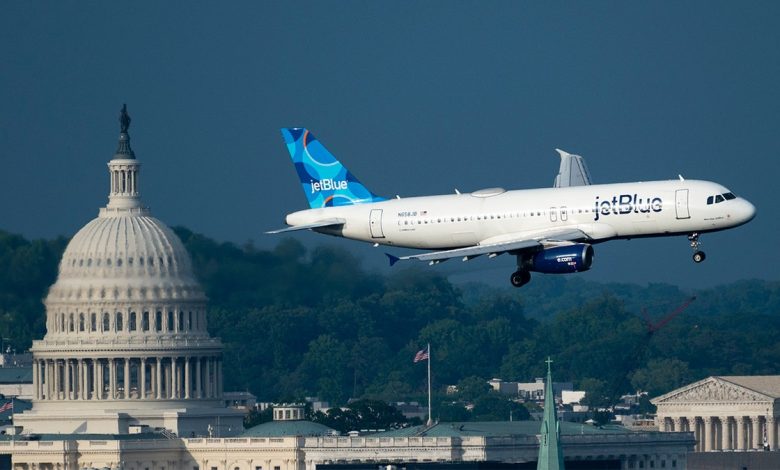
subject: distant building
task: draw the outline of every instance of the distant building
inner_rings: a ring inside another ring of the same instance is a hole
[[[27,352],[18,354],[14,352],[9,350],[4,353],[0,354],[0,367],[4,368],[7,367],[27,367],[31,368],[33,360],[32,353]]]
[[[544,378],[536,378],[534,382],[522,383],[524,382],[511,382],[503,381],[499,378],[494,378],[488,381],[488,383],[494,391],[507,395],[516,396],[524,399],[528,401],[544,401],[545,382]],[[573,391],[573,386],[572,382],[553,382],[553,391],[556,401],[561,401],[563,391]]]
[[[0,394],[9,397],[15,397],[28,400],[33,399],[33,370],[31,366],[26,367],[0,367]]]
[[[216,435],[239,434],[243,429],[243,413],[223,406],[223,347],[219,339],[210,336],[207,329],[206,297],[194,274],[189,254],[175,233],[161,221],[153,217],[140,198],[140,164],[131,148],[128,130],[130,118],[124,107],[120,115],[120,131],[117,148],[104,170],[109,178],[108,204],[100,209],[98,215],[73,236],[63,253],[56,282],[50,287],[44,302],[46,310],[46,334],[32,344],[32,410],[14,414],[14,424],[23,427],[24,434],[75,433],[125,434],[132,425],[164,428],[178,435],[206,435],[217,429]]]
[[[242,410],[246,412],[255,409],[257,402],[257,397],[251,393],[246,391],[244,392],[223,392],[223,400],[226,407]]]
[[[778,428],[780,417],[780,376],[711,376],[650,400],[657,408],[656,424],[661,431],[670,434],[682,432],[693,432],[695,439],[695,452],[689,455],[689,469],[729,468],[772,469],[780,468],[780,452],[754,452],[762,450],[777,451],[780,446]]]
[[[421,420],[427,419],[427,415],[428,411],[427,407],[421,405],[417,402],[396,402],[392,405],[397,409],[408,419],[418,418]]]

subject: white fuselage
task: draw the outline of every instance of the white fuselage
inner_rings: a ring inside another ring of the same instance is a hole
[[[721,185],[711,181],[675,180],[506,191],[498,188],[471,193],[403,198],[372,203],[304,210],[289,214],[285,221],[290,225],[302,225],[329,218],[338,218],[346,221],[341,229],[315,229],[323,233],[374,243],[413,248],[441,250],[498,242],[527,233],[532,235],[548,229],[572,228],[582,230],[595,243],[612,239],[700,233],[722,230],[744,224],[753,218],[756,210],[751,203],[739,197],[708,204],[708,197],[730,193]]]

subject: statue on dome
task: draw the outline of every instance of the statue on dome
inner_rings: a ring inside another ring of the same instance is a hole
[[[129,126],[131,122],[131,119],[128,113],[127,114],[126,104],[123,104],[123,108],[121,110],[119,120],[121,128],[121,133],[127,133]]]

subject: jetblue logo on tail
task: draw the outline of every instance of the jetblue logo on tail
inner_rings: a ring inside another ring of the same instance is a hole
[[[356,179],[308,130],[300,128],[283,128],[282,134],[311,208],[316,208],[382,201],[386,199],[375,195]]]
[[[326,179],[321,181],[310,181],[311,187],[311,193],[313,194],[316,192],[323,191],[348,190],[348,182],[344,180],[338,181],[331,179]]]

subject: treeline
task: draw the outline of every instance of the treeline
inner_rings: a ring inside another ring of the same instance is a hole
[[[426,363],[413,364],[414,353],[430,342],[432,346],[436,414],[456,418],[504,416],[511,405],[496,401],[479,384],[492,377],[527,382],[544,375],[546,356],[553,356],[555,380],[569,380],[589,392],[588,400],[592,405],[607,404],[622,394],[641,389],[654,396],[709,375],[777,374],[780,349],[780,283],[752,280],[690,293],[670,285],[600,284],[563,276],[539,276],[521,290],[493,288],[477,285],[455,286],[431,268],[400,269],[387,276],[365,271],[350,253],[326,245],[308,249],[292,238],[283,240],[272,251],[221,243],[179,227],[176,231],[192,255],[195,270],[209,298],[209,330],[224,342],[226,389],[251,391],[264,401],[291,400],[312,395],[339,405],[351,398],[425,402]],[[56,277],[57,264],[67,240],[31,241],[0,231],[0,334],[18,349],[29,347],[32,339],[44,336],[43,296]],[[656,332],[651,332],[640,312],[646,306],[651,323],[657,323],[693,294],[698,300]],[[458,400],[481,404],[464,417]],[[453,397],[444,395],[445,386],[458,383],[461,393]]]

